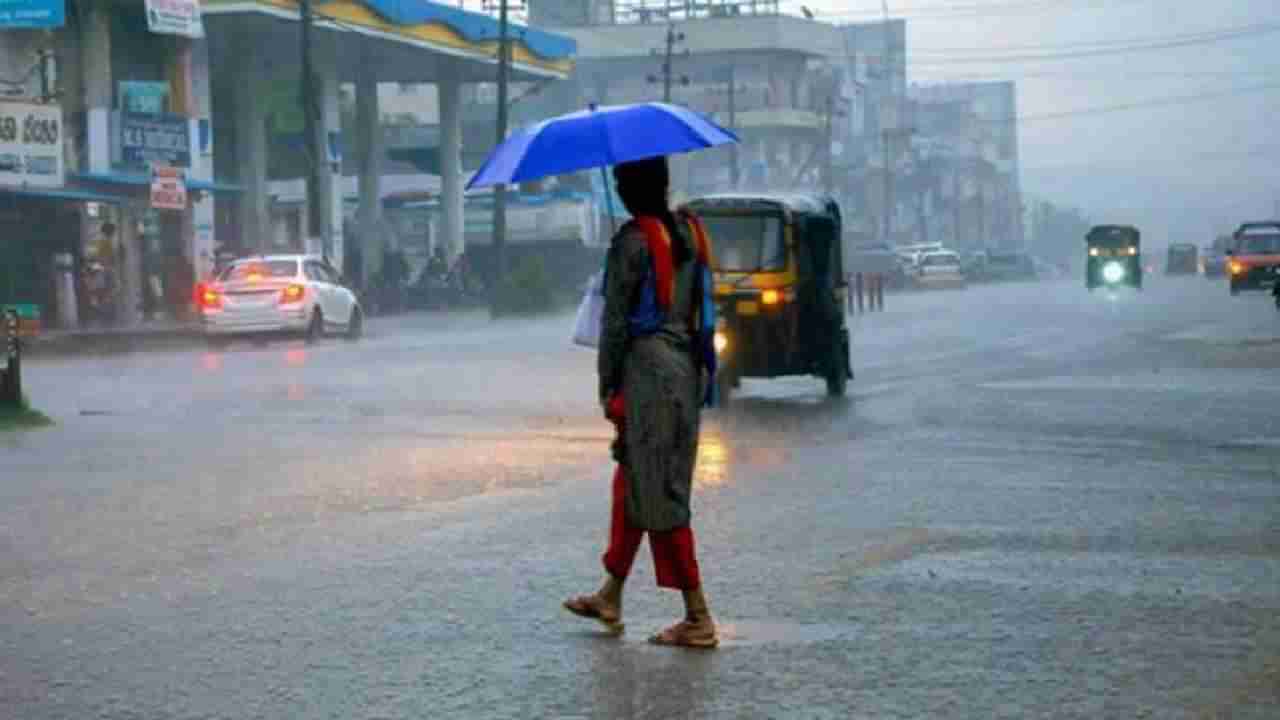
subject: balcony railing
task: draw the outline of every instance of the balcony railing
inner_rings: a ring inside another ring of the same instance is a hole
[[[746,16],[774,16],[782,14],[779,0],[621,0],[615,4],[615,22],[620,24],[641,23],[660,23],[708,18],[730,18]]]

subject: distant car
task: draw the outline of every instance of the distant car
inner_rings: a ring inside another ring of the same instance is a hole
[[[1272,290],[1280,279],[1280,221],[1244,223],[1234,234],[1234,244],[1229,253],[1230,291],[1233,296],[1241,291]]]
[[[234,337],[253,336],[298,335],[313,343],[327,333],[340,331],[350,340],[359,339],[363,330],[363,310],[355,295],[344,283],[339,273],[320,257],[305,255],[275,255],[235,260],[220,273],[215,281],[201,285],[196,294],[204,334],[212,345],[221,346]]]
[[[1227,274],[1228,263],[1227,252],[1233,245],[1232,236],[1228,235],[1218,236],[1212,245],[1202,248],[1201,257],[1201,269],[1204,276],[1209,277],[1220,277]]]
[[[1194,275],[1198,271],[1199,263],[1197,246],[1190,243],[1173,243],[1168,246],[1165,275]]]
[[[914,278],[919,286],[929,288],[941,288],[945,287],[962,288],[967,284],[962,269],[961,259],[955,252],[947,251],[922,252],[916,264]]]

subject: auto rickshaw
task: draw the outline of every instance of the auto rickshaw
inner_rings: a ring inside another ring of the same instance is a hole
[[[1112,288],[1127,286],[1142,290],[1143,271],[1140,247],[1140,234],[1136,227],[1115,225],[1094,226],[1086,236],[1087,251],[1086,286],[1090,292],[1099,287]]]
[[[718,387],[721,403],[725,405],[742,377],[771,378],[796,375],[812,375],[825,379],[828,395],[843,396],[852,377],[849,336],[844,310],[848,290],[844,267],[841,218],[838,203],[825,196],[781,194],[723,194],[695,198],[683,206],[701,218],[711,239],[716,300],[719,312],[716,346],[719,360]]]
[[[1196,275],[1199,270],[1199,262],[1198,249],[1193,243],[1176,243],[1169,245],[1167,252],[1166,275]]]

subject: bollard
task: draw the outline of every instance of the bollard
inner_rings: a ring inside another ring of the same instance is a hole
[[[855,278],[855,288],[857,312],[861,315],[864,311],[864,277],[862,272],[857,272]]]
[[[21,406],[22,393],[21,380],[21,346],[19,334],[19,319],[16,310],[9,309],[4,312],[4,333],[5,341],[3,346],[0,350],[3,354],[4,363],[0,363],[3,373],[0,384],[0,404],[5,404],[17,407]]]

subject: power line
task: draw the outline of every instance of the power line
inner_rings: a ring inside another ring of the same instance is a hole
[[[1106,114],[1153,108],[1191,104],[1205,100],[1264,92],[1280,89],[1280,82],[1233,88],[1217,91],[1149,99],[1142,101],[1084,108],[1050,113],[993,118],[983,121],[989,124],[1020,124]]]
[[[989,53],[1050,52],[1068,52],[1084,50],[1100,50],[1118,47],[1122,48],[1162,44],[1174,42],[1199,42],[1280,31],[1280,23],[1256,23],[1248,25],[1219,28],[1197,32],[1172,35],[1089,41],[1048,45],[1043,44],[1008,46],[953,48],[913,48],[913,53],[931,55],[959,55]]]

